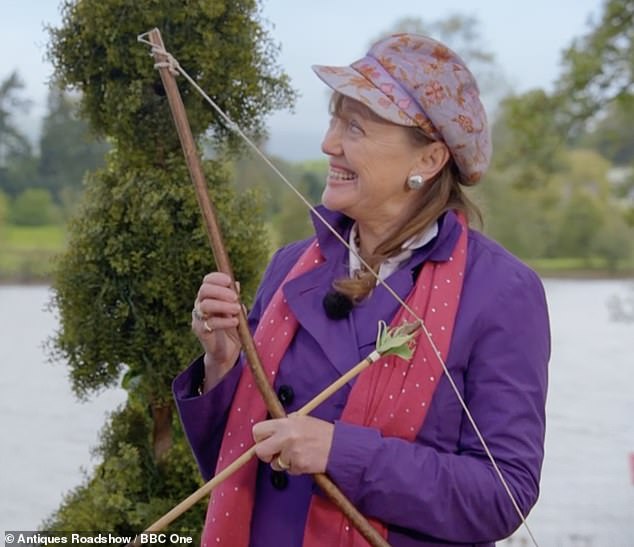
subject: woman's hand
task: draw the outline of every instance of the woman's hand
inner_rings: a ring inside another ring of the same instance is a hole
[[[192,314],[192,329],[198,338],[204,350],[205,376],[204,391],[208,391],[218,383],[222,377],[235,365],[241,346],[237,329],[240,306],[237,293],[231,288],[231,280],[228,275],[218,272],[214,272],[205,276],[199,289]]]
[[[286,470],[291,474],[297,475],[307,473],[321,473],[325,472],[334,432],[334,425],[328,422],[308,416],[290,415],[286,418],[269,420],[256,424],[253,428],[253,436],[256,443],[255,452],[262,461],[270,463],[274,470]]]

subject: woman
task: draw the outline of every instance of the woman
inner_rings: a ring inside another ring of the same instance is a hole
[[[549,328],[542,284],[534,273],[497,244],[467,227],[465,217],[474,211],[461,188],[481,180],[491,155],[487,122],[474,79],[461,59],[439,42],[417,35],[396,35],[376,43],[364,58],[345,68],[313,67],[319,77],[334,90],[331,121],[321,148],[331,162],[319,212],[350,245],[348,250],[320,221],[315,221],[315,237],[278,250],[264,275],[249,318],[261,358],[288,413],[292,413],[373,350],[378,320],[397,324],[408,316],[375,275],[384,281],[424,319],[435,346],[420,334],[412,361],[383,360],[318,407],[312,416],[265,420],[264,410],[251,410],[258,401],[242,359],[236,330],[239,302],[227,276],[217,272],[206,275],[196,298],[192,327],[206,352],[174,382],[174,392],[186,433],[205,479],[230,462],[255,439],[260,462],[243,476],[224,484],[212,494],[202,542],[257,546],[346,545],[355,533],[313,486],[310,474],[326,472],[394,546],[453,545],[489,545],[515,531],[522,521],[466,415],[436,355],[438,350],[524,516],[536,502],[543,451]]]

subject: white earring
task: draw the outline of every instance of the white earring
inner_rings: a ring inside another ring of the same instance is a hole
[[[412,190],[417,191],[415,190],[420,190],[423,186],[425,181],[423,177],[420,175],[413,175],[408,178],[407,182],[407,186]]]

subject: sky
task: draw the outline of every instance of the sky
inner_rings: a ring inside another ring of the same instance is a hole
[[[320,158],[320,140],[328,122],[326,88],[314,75],[310,67],[314,64],[347,65],[363,56],[370,42],[404,16],[418,17],[425,21],[436,21],[455,14],[477,17],[483,47],[494,54],[501,76],[516,93],[538,87],[550,89],[560,70],[561,53],[573,40],[587,32],[590,18],[599,19],[603,0],[447,0],[433,2],[422,0],[392,0],[388,2],[375,0],[261,0],[261,15],[272,38],[281,48],[277,62],[291,78],[291,82],[300,95],[293,113],[283,111],[268,117],[270,137],[267,151],[290,160]],[[61,20],[58,0],[0,0],[3,15],[0,19],[0,50],[3,54],[0,64],[0,80],[16,69],[27,86],[23,94],[34,102],[29,115],[21,121],[24,130],[33,138],[37,133],[44,108],[48,81],[53,69],[45,59],[47,36],[44,25],[58,26]],[[168,50],[169,37],[164,36]],[[140,33],[150,29],[138,29]]]

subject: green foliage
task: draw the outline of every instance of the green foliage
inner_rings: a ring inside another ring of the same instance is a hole
[[[564,68],[557,85],[557,96],[562,98],[561,116],[564,130],[574,130],[601,112],[602,108],[616,98],[631,95],[634,91],[634,3],[630,0],[605,0],[601,17],[586,35],[575,40],[571,46],[564,52],[563,61]]]
[[[103,166],[105,154],[108,148],[105,142],[96,141],[90,133],[87,123],[76,116],[78,98],[53,85],[49,91],[48,104],[48,111],[43,121],[40,142],[40,153],[38,165],[39,185],[50,190],[57,202],[69,210],[78,201],[84,175],[88,172]]]
[[[519,257],[526,259],[549,256],[549,244],[556,235],[556,226],[552,209],[546,206],[551,199],[549,194],[543,189],[519,189],[512,184],[513,179],[491,173],[483,183],[473,190],[483,210],[485,221],[484,226],[485,232]]]
[[[251,154],[242,156],[232,167],[238,188],[255,189],[263,195],[266,206],[265,215],[272,228],[275,247],[309,236],[313,231],[310,216],[305,205],[261,159]],[[274,164],[311,204],[319,204],[325,182],[328,165],[327,160],[322,160],[291,163],[278,158],[271,158]]]
[[[147,152],[151,162],[158,148],[168,153],[180,149],[158,72],[148,58],[149,47],[137,42],[137,35],[156,27],[161,30],[166,49],[176,57],[181,65],[233,120],[247,130],[255,133],[262,132],[264,116],[273,109],[288,105],[294,96],[287,79],[273,63],[276,50],[257,18],[256,0],[216,0],[203,2],[196,0],[154,0],[143,2],[131,0],[65,0],[63,4],[63,26],[51,31],[51,58],[61,83],[82,90],[82,112],[100,134],[113,137],[123,146]],[[211,127],[216,137],[227,137],[229,132],[214,112],[188,84],[182,84],[180,88],[194,134],[198,135]]]
[[[10,197],[14,198],[23,191],[33,188],[38,188],[37,158],[31,154],[30,149],[23,154],[18,154],[10,156],[6,161],[5,165],[0,167],[0,189],[4,190]]]
[[[140,380],[137,388],[148,401],[169,399],[171,379],[197,351],[197,343],[190,332],[192,302],[203,275],[214,268],[191,183],[181,158],[173,158],[161,169],[152,168],[116,153],[109,155],[107,168],[89,176],[80,215],[71,225],[69,246],[55,273],[56,302],[61,314],[61,329],[55,341],[56,354],[69,362],[74,390],[81,396],[104,387],[114,385],[125,365]],[[242,282],[242,291],[247,300],[252,296],[267,250],[257,207],[249,192],[234,197],[226,182],[226,174],[217,162],[206,162],[206,175],[210,184],[237,279]]]
[[[610,162],[601,156],[597,151],[588,149],[572,149],[566,151],[561,157],[562,161],[560,173],[553,175],[550,183],[558,188],[559,193],[564,196],[570,195],[575,190],[583,190],[607,207],[611,200],[613,191],[608,180],[608,173],[611,167]]]
[[[627,219],[634,207],[627,203],[629,184],[613,186],[608,181],[609,164],[595,152],[584,150],[568,151],[569,144],[598,147],[611,159],[627,162],[630,147],[633,70],[634,4],[629,0],[607,0],[601,17],[584,36],[576,40],[564,53],[564,69],[553,94],[535,90],[503,100],[501,114],[494,127],[494,154],[491,172],[478,190],[491,213],[487,222],[489,233],[523,258],[554,257],[576,257],[590,262],[592,257],[601,257],[612,268],[618,260],[627,259],[633,236],[627,228],[616,235],[617,225],[623,226],[619,219],[612,222],[613,216]],[[594,128],[588,137],[581,137],[579,129],[588,126]]]
[[[261,193],[265,207],[265,214],[268,218],[280,211],[282,195],[287,191],[283,182],[276,173],[252,152],[248,152],[243,154],[231,164],[232,176],[239,190],[256,189]],[[293,184],[297,178],[297,171],[294,165],[280,158],[272,157],[271,161]]]
[[[627,95],[616,99],[607,105],[605,111],[602,116],[590,130],[582,137],[581,142],[584,147],[591,147],[596,149],[606,158],[618,166],[626,166],[634,163],[634,132],[632,128],[634,124],[634,95]]]
[[[301,182],[305,187],[305,194],[313,204],[319,203],[323,192],[329,168],[329,161],[325,159],[300,162],[297,167],[301,172]]]
[[[28,109],[29,102],[21,97],[20,93],[24,85],[18,74],[14,72],[0,82],[0,191],[4,192],[13,198],[34,182],[36,170],[30,144],[19,128],[15,119],[16,114],[24,112]]]
[[[39,226],[53,224],[59,221],[60,216],[58,208],[54,204],[52,197],[49,191],[39,188],[31,188],[24,191],[15,198],[11,207],[10,218],[11,222],[17,225],[26,226]]]
[[[531,151],[526,149],[526,158],[517,160],[517,165],[510,163],[506,169],[494,168],[483,183],[475,188],[475,192],[485,211],[485,226],[487,233],[517,255],[528,260],[556,257],[581,258],[589,264],[592,257],[604,259],[605,263],[595,267],[615,267],[617,262],[627,261],[634,239],[634,235],[622,219],[623,208],[607,178],[610,164],[595,151],[581,149],[559,150],[557,155],[558,169],[555,173],[542,173],[541,183],[531,186],[513,184],[518,171],[531,156]],[[625,228],[617,235],[616,225]],[[615,236],[611,242],[607,241],[608,233]]]
[[[0,189],[0,226],[4,225],[7,220],[8,216],[9,206],[9,200],[7,195]]]
[[[19,128],[15,118],[16,114],[22,113],[28,110],[29,102],[20,96],[24,84],[15,72],[0,82],[0,191],[4,192],[13,198],[22,191],[32,185],[36,179],[36,163],[33,157],[30,144]]]
[[[312,223],[306,206],[299,200],[297,196],[285,187],[281,192],[279,205],[280,207],[279,212],[272,217],[272,225],[275,231],[276,237],[276,244],[279,246],[308,237],[313,233]],[[295,187],[304,195],[306,195],[306,184],[300,184]]]
[[[634,229],[626,223],[624,219],[617,215],[607,215],[601,227],[593,236],[590,245],[591,251],[594,256],[602,258],[605,262],[605,266],[610,272],[615,272],[620,264],[629,260],[632,256],[634,249]]]
[[[50,52],[59,82],[81,91],[81,110],[95,131],[113,144],[104,167],[86,177],[81,205],[70,227],[68,247],[57,263],[54,278],[54,303],[60,314],[60,330],[50,342],[52,357],[67,361],[73,389],[81,398],[118,382],[123,373],[129,396],[126,408],[113,416],[96,453],[102,458],[95,473],[70,495],[46,526],[52,529],[111,530],[124,533],[141,530],[199,486],[195,466],[175,418],[165,429],[156,408],[171,408],[171,380],[201,350],[190,329],[192,303],[203,275],[215,268],[160,78],[149,55],[149,46],[137,43],[137,34],[159,27],[169,51],[236,122],[255,134],[262,129],[264,116],[273,109],[287,105],[293,97],[286,78],[274,67],[274,48],[259,23],[255,0],[148,0],[64,0],[62,27],[52,30]],[[229,186],[228,159],[219,159],[221,150],[231,150],[228,131],[193,89],[179,81],[195,139],[210,129],[217,160],[205,162],[204,169],[232,263],[246,303],[251,298],[269,252],[259,204],[253,191],[234,193]],[[202,505],[178,521],[177,525],[199,531],[203,521]],[[167,449],[163,441],[173,439]]]
[[[549,176],[561,167],[561,156],[564,140],[556,125],[558,102],[540,90],[533,90],[518,96],[510,96],[502,102],[500,115],[494,125],[493,142],[495,153],[493,159],[493,168],[505,173],[511,183],[520,188],[533,189],[545,185]]]
[[[562,229],[559,235],[558,246],[561,256],[588,258],[591,256],[591,242],[594,235],[602,226],[604,217],[596,200],[588,193],[581,190],[575,190],[563,211],[562,224]]]
[[[39,145],[40,153],[39,157],[33,154],[29,142],[19,129],[15,120],[15,115],[26,110],[30,102],[18,96],[23,85],[15,72],[0,85],[0,189],[13,197],[28,189],[41,188],[49,190],[57,205],[62,205],[66,214],[78,200],[84,173],[103,164],[103,158],[106,148],[105,144],[97,142],[90,136],[86,122],[76,118],[75,113],[77,99],[55,86],[51,88],[48,101],[48,111],[43,121]]]
[[[173,424],[176,432],[173,446],[159,464],[155,462],[150,441],[152,425],[147,412],[138,402],[130,400],[124,407],[112,414],[108,424],[101,433],[99,446],[94,455],[100,460],[92,476],[86,476],[83,484],[68,493],[57,512],[42,525],[43,530],[107,530],[120,535],[134,535],[144,529],[159,516],[170,510],[174,501],[180,501],[201,486],[197,468],[189,454],[189,448],[177,420]],[[205,505],[201,502],[172,524],[168,531],[191,535],[198,543],[201,524],[204,520]]]
[[[4,163],[6,159],[14,155],[22,155],[29,152],[30,147],[26,138],[16,126],[15,122],[12,118],[16,112],[26,111],[30,103],[19,96],[20,91],[25,87],[17,72],[13,72],[0,83],[0,163]]]

